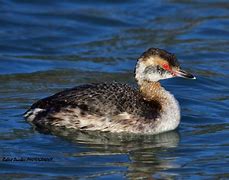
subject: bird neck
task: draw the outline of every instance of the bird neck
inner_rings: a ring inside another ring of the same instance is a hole
[[[153,100],[157,100],[161,101],[166,100],[166,95],[165,97],[166,90],[161,86],[159,82],[153,82],[147,81],[143,81],[140,86],[140,92],[143,96],[145,100],[151,101]]]

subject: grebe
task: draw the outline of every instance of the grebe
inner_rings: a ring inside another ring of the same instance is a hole
[[[173,130],[179,125],[180,119],[180,109],[177,101],[172,94],[171,94],[162,87],[158,81],[164,79],[175,77],[181,77],[195,79],[194,76],[180,69],[180,66],[175,55],[168,52],[162,49],[154,48],[150,48],[140,56],[137,62],[135,70],[135,77],[139,88],[135,89],[128,85],[114,82],[115,83],[102,83],[83,85],[68,89],[38,101],[32,105],[30,109],[24,114],[27,121],[39,128],[51,130],[55,128],[71,128],[83,131],[97,131],[114,132],[118,133],[123,132],[145,134],[156,134],[168,131]]]

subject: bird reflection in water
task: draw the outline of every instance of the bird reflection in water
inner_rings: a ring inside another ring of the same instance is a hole
[[[85,132],[73,130],[66,130],[55,129],[57,130],[52,130],[52,134],[63,137],[63,138],[76,144],[80,147],[80,152],[72,153],[66,155],[69,157],[83,158],[87,157],[96,156],[98,160],[92,164],[93,167],[97,165],[100,167],[109,166],[122,168],[125,170],[111,170],[100,173],[98,173],[84,177],[84,178],[97,177],[101,177],[114,174],[118,174],[125,177],[129,179],[154,179],[153,177],[165,178],[172,177],[173,175],[163,172],[172,168],[176,168],[178,166],[175,162],[176,158],[171,158],[171,154],[174,148],[178,146],[180,139],[180,137],[177,131],[173,131],[156,135],[141,135],[131,134],[115,133],[93,132]],[[116,159],[118,157],[123,155],[128,157],[123,159],[125,160],[120,162],[120,157],[116,161],[108,162],[109,163],[100,162],[98,158],[108,156],[113,158],[111,159]],[[166,153],[170,153],[170,159],[166,158]]]

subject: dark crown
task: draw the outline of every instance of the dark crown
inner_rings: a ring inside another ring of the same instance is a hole
[[[156,48],[151,48],[149,49],[143,53],[140,57],[141,58],[144,60],[145,60],[151,57],[152,56],[157,56],[167,61],[168,61],[169,65],[172,66],[179,67],[180,65],[175,55],[175,54],[170,53],[167,51],[162,49]]]

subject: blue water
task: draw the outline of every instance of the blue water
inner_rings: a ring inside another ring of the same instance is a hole
[[[191,1],[172,0],[164,1],[97,0],[92,1],[84,0],[53,1],[37,0],[32,1],[6,0],[0,0],[0,146],[0,170],[1,176],[10,179],[16,178],[23,179],[91,178],[104,179],[229,179],[228,146],[229,88],[229,4],[227,0]],[[174,79],[162,81],[163,85],[176,96],[181,106],[182,118],[180,127],[175,131],[154,136],[134,136],[126,137],[109,134],[69,132],[65,131],[54,134],[44,134],[36,131],[23,119],[22,115],[31,104],[39,99],[69,87],[91,82],[116,81],[134,84],[133,73],[134,66],[139,55],[149,47],[156,47],[163,48],[176,54],[183,68],[195,74],[197,80]],[[22,158],[50,158],[49,161],[30,159],[18,161]]]

